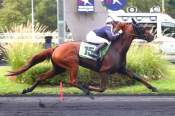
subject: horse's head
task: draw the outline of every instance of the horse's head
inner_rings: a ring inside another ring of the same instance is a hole
[[[133,32],[132,30],[133,35],[135,35],[138,39],[142,39],[148,41],[146,42],[151,42],[154,38],[154,36],[147,27],[142,26],[138,23],[132,18],[132,24]]]
[[[127,24],[129,23],[120,23],[118,27],[119,27],[119,30],[120,28],[123,32],[127,32],[128,34],[134,36],[132,37],[137,37],[138,39],[147,40],[145,41],[150,42],[154,39],[154,35],[151,33],[150,32],[148,28],[143,26],[142,26],[133,19],[132,18],[132,23]]]

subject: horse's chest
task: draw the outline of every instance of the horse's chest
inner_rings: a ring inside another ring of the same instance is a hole
[[[114,54],[116,55],[111,55],[106,58],[101,68],[101,71],[106,71],[107,72],[114,73],[121,69],[121,66],[122,68],[124,63],[122,62],[124,62],[123,58],[119,57],[121,56],[119,55]]]
[[[123,64],[122,62],[114,62],[114,63],[109,70],[110,73],[114,73],[121,69],[123,67],[122,63]]]

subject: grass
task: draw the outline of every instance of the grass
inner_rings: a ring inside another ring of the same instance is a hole
[[[175,65],[169,65],[168,67],[164,67],[169,69],[169,73],[166,78],[155,81],[151,81],[150,83],[159,89],[159,93],[153,93],[146,88],[141,84],[136,85],[132,86],[123,87],[117,88],[110,88],[106,90],[103,94],[116,94],[114,95],[121,94],[132,94],[130,95],[137,94],[154,94],[152,95],[159,94],[175,94]],[[0,95],[13,94],[17,95],[21,93],[23,89],[28,87],[32,85],[24,84],[19,84],[14,82],[10,80],[9,79],[8,77],[4,76],[9,69],[10,71],[10,67],[6,66],[1,66],[0,69]],[[43,94],[54,95],[59,93],[59,91],[58,86],[39,86],[31,93],[29,95],[39,94]],[[79,95],[83,93],[79,90],[75,88],[71,87],[65,87],[63,88],[64,94],[77,95]]]
[[[156,87],[157,89],[158,87],[159,92],[157,93],[153,93],[149,90],[147,89],[141,84],[133,86],[123,87],[116,89],[117,88],[112,89],[108,89],[106,93],[115,94],[175,94],[175,66],[173,65],[169,65],[171,66],[164,67],[169,69],[168,72],[167,76],[166,78],[154,81],[149,82]]]
[[[26,84],[20,84],[10,80],[9,77],[4,76],[10,68],[9,66],[1,66],[0,69],[0,95],[4,95],[8,94],[6,95],[15,94],[20,94],[22,91],[24,89],[31,86],[32,85]],[[54,95],[59,93],[59,91],[58,86],[40,86],[36,88],[31,94],[47,94]],[[81,94],[82,92],[75,88],[71,87],[67,88],[64,88],[64,91],[68,94]]]

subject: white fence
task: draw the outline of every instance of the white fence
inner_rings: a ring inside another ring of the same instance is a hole
[[[7,44],[13,42],[26,41],[35,42],[44,43],[45,41],[45,37],[48,36],[52,36],[52,42],[54,43],[58,43],[59,39],[58,41],[59,36],[58,38],[58,33],[32,33],[34,34],[30,33],[0,33],[0,43],[3,44]]]

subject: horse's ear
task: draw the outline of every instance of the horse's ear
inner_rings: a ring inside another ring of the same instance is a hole
[[[137,23],[132,17],[132,22],[133,24],[137,24]]]

